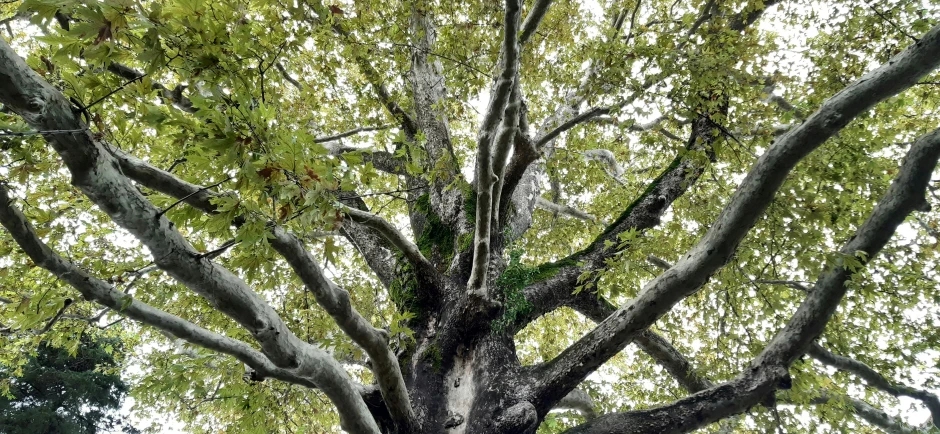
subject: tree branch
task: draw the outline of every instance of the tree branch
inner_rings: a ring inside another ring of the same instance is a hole
[[[552,0],[536,0],[530,9],[525,19],[522,24],[522,29],[519,35],[519,45],[522,46],[526,44],[533,34],[534,35],[539,25],[551,6]]]
[[[379,125],[381,126],[369,127],[358,127],[350,130],[335,134],[326,136],[318,137],[312,140],[315,143],[325,143],[338,140],[365,132],[369,132],[386,130],[395,127],[392,125]]]
[[[113,146],[109,146],[108,150],[117,159],[123,174],[143,186],[175,198],[186,198],[185,203],[208,214],[216,214],[217,206],[210,201],[219,195],[200,186],[185,181],[168,172],[157,168]],[[393,259],[381,239],[367,229],[357,224],[343,225],[341,232],[360,253],[385,286],[391,282],[394,269]],[[366,210],[365,203],[360,199],[347,198],[340,194],[339,199],[348,202],[352,201],[356,208]],[[235,225],[240,224],[237,219]]]
[[[476,169],[477,200],[473,263],[468,284],[468,292],[484,299],[489,299],[486,284],[491,244],[491,224],[493,216],[493,189],[499,179],[494,171],[492,154],[494,143],[498,149],[500,141],[513,139],[515,127],[518,123],[518,115],[506,120],[507,110],[517,75],[519,51],[517,36],[521,7],[518,0],[506,0],[506,7],[502,45],[503,61],[502,70],[492,92],[488,108],[484,115],[478,138]],[[502,118],[503,122],[499,137],[495,137]],[[519,113],[516,108],[513,114]]]
[[[298,90],[302,91],[303,87],[300,82],[299,82],[291,76],[280,62],[276,62],[274,65],[281,74],[284,79]]]
[[[584,416],[587,421],[593,419],[597,416],[594,407],[594,401],[587,393],[580,389],[575,389],[560,400],[554,409],[571,409],[576,410]]]
[[[370,148],[360,148],[349,146],[345,146],[337,142],[328,142],[324,144],[330,155],[339,156],[352,152],[361,152],[363,162],[371,162],[375,168],[383,172],[396,175],[408,175],[403,162],[391,153]]]
[[[428,296],[440,295],[440,277],[431,262],[422,254],[417,246],[409,240],[387,221],[374,214],[353,208],[344,206],[343,211],[355,222],[374,230],[386,239],[408,259],[416,269],[420,283],[419,289],[426,292]]]
[[[691,393],[695,393],[713,387],[713,383],[705,377],[700,375],[696,372],[687,358],[666,339],[648,328],[634,340],[635,344],[658,363],[685,389]],[[617,310],[617,307],[605,298],[583,292],[587,295],[574,298],[568,305],[596,323],[602,322]]]
[[[809,348],[811,344],[822,332],[847,290],[846,282],[888,242],[896,229],[912,211],[925,209],[925,192],[940,155],[940,128],[919,138],[907,154],[896,178],[869,217],[857,230],[854,237],[841,248],[836,263],[820,275],[814,286],[785,327],[779,331],[765,348],[737,378],[668,405],[645,411],[607,415],[573,429],[568,433],[595,433],[688,432],[731,415],[744,411],[758,402],[763,402],[778,389],[787,389],[792,386],[787,368]],[[939,25],[924,38],[932,37],[937,45]],[[663,276],[681,266],[681,261]],[[621,316],[621,309],[611,317]]]
[[[757,162],[705,236],[670,269],[649,283],[633,301],[624,306],[548,364],[542,370],[544,380],[533,387],[533,398],[537,408],[546,409],[572,389],[599,366],[619,351],[639,333],[684,298],[701,288],[710,276],[728,261],[740,242],[767,207],[787,175],[798,162],[860,114],[880,101],[909,87],[940,64],[940,25],[929,31],[919,43],[913,45],[893,58],[886,64],[867,74],[829,99],[809,119],[780,138]]]
[[[350,431],[377,432],[377,427],[360,396],[353,392],[352,381],[339,363],[322,351],[294,335],[272,307],[240,279],[228,270],[200,256],[166,217],[159,215],[159,210],[142,195],[120,171],[118,161],[89,132],[47,136],[47,140],[61,157],[72,175],[72,183],[114,221],[146,245],[158,266],[179,281],[205,298],[251,333],[260,344],[263,352],[276,366],[286,369],[297,369],[312,379],[337,406],[343,427]],[[84,126],[63,95],[39,77],[4,41],[0,41],[0,100],[35,129],[78,129]]]
[[[317,302],[335,321],[341,329],[357,344],[365,350],[372,362],[372,369],[392,418],[403,432],[409,432],[413,429],[415,417],[397,358],[388,347],[389,334],[384,330],[375,328],[351,306],[348,292],[338,287],[324,275],[320,267],[298,239],[281,228],[276,226],[274,230],[274,237],[270,241],[272,247],[284,257],[309,291],[314,295]],[[358,209],[346,208],[347,213],[357,213]],[[372,224],[380,224],[371,219]]]
[[[856,375],[866,381],[868,385],[896,397],[901,396],[907,396],[922,401],[931,413],[934,426],[940,429],[940,401],[936,395],[924,390],[918,389],[903,385],[894,383],[864,363],[848,357],[833,354],[814,341],[806,353],[822,363]]]
[[[192,102],[181,93],[184,87],[178,86],[173,89],[169,89],[162,84],[154,81],[151,85],[152,90],[157,90],[160,96],[163,100],[168,101],[179,109],[188,113],[194,113],[198,110],[192,106]],[[143,78],[145,74],[134,69],[116,62],[111,62],[106,70],[128,81],[135,81]]]
[[[883,411],[861,400],[847,396],[834,397],[825,392],[821,392],[818,396],[811,399],[809,404],[816,405],[822,405],[830,403],[832,401],[843,401],[851,405],[857,415],[870,424],[883,429],[890,434],[912,434],[920,432],[922,430],[908,426],[892,417]],[[779,400],[783,403],[787,400]]]
[[[626,208],[623,213],[584,249],[554,263],[542,265],[543,268],[556,270],[555,274],[542,281],[536,282],[523,290],[526,299],[532,306],[527,315],[518,317],[520,327],[528,322],[569,302],[573,295],[572,290],[579,284],[578,279],[585,271],[601,270],[607,266],[607,261],[622,248],[610,248],[612,242],[615,247],[621,245],[620,234],[627,231],[642,232],[658,225],[661,217],[676,199],[685,194],[703,172],[709,158],[695,153],[707,152],[720,137],[712,135],[713,123],[708,119],[703,117],[695,120],[687,146],[649,185],[645,192]]]
[[[607,224],[607,223],[599,220],[594,216],[585,212],[566,205],[558,204],[545,199],[540,196],[536,198],[536,207],[550,212],[559,214],[578,219],[595,223]]]
[[[241,361],[260,373],[264,377],[271,377],[287,382],[315,388],[316,384],[295,369],[287,369],[276,366],[264,355],[245,343],[205,329],[176,316],[170,314],[139,301],[116,289],[108,283],[91,275],[60,256],[39,239],[34,229],[23,214],[15,207],[5,187],[0,182],[0,223],[34,263],[66,282],[80,292],[87,299],[100,304],[122,315],[153,327],[185,341],[220,353],[230,355]],[[361,389],[362,385],[354,385],[357,390]]]

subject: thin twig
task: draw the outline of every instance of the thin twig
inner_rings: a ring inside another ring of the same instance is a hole
[[[166,208],[157,213],[156,218],[160,218],[162,216],[171,209],[181,203],[193,196],[200,193],[205,191],[216,187],[233,178],[230,176],[225,179],[209,186],[201,188],[181,198]]]
[[[108,98],[118,92],[124,89],[127,85],[131,84],[136,81],[141,80],[148,75],[145,73],[129,80],[107,94],[101,97],[89,104],[84,107],[86,110],[94,106]]]
[[[869,8],[877,14],[881,18],[888,23],[900,33],[907,37],[916,43],[918,43],[919,39],[906,32],[905,30],[896,24],[891,20],[874,7],[874,5],[870,5]]]

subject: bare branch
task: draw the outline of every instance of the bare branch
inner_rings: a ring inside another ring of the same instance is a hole
[[[599,220],[594,216],[583,211],[573,208],[569,206],[555,203],[541,197],[537,197],[536,200],[536,207],[555,213],[578,219],[606,225],[607,223]]]
[[[313,140],[314,143],[325,143],[338,140],[365,132],[369,132],[386,130],[394,127],[394,125],[379,125],[381,126],[369,127],[359,127],[343,132],[332,135],[318,137]]]
[[[861,362],[851,358],[834,354],[827,350],[819,344],[814,342],[809,348],[807,354],[825,364],[856,375],[865,380],[868,385],[896,397],[901,396],[907,396],[922,401],[931,413],[934,426],[940,429],[940,399],[934,394],[927,391],[893,383],[878,372]]]
[[[537,408],[549,407],[584,379],[588,375],[678,302],[701,287],[711,275],[728,261],[740,242],[770,203],[789,172],[799,161],[840,130],[854,118],[880,101],[909,87],[940,64],[940,25],[925,35],[923,39],[896,56],[886,64],[867,74],[829,99],[809,119],[780,138],[758,161],[742,182],[728,204],[703,238],[670,269],[649,283],[633,301],[624,306],[548,364],[543,371],[543,380],[533,391]]]

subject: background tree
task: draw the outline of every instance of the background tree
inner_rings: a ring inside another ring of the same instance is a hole
[[[935,68],[940,64],[939,9],[927,1],[870,5],[864,2],[754,1],[473,2],[159,1],[28,1],[3,4],[8,41],[0,44],[0,99],[3,123],[0,220],[4,228],[3,327],[56,334],[131,318],[146,352],[134,394],[142,406],[179,413],[194,431],[303,432],[340,427],[354,433],[688,432],[695,430],[910,431],[940,426],[940,405],[934,392],[938,370],[937,225],[935,168],[940,151]],[[910,407],[919,419],[897,417]]]
[[[0,397],[0,432],[12,434],[45,433],[85,433],[114,432],[123,425],[127,432],[136,432],[132,426],[123,424],[122,417],[116,414],[128,389],[120,375],[114,355],[116,340],[99,340],[85,337],[80,339],[73,355],[66,349],[44,344],[39,345],[36,354],[28,357],[25,365],[16,367],[0,365],[0,380],[4,385],[4,396]]]

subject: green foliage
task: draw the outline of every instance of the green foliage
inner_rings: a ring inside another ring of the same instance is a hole
[[[275,221],[299,235],[367,320],[413,346],[411,325],[428,316],[417,301],[418,283],[411,265],[400,256],[392,285],[385,290],[354,247],[338,235],[344,219],[334,204],[338,192],[353,194],[406,233],[410,209],[425,215],[423,228],[412,235],[421,252],[442,270],[473,245],[473,232],[451,231],[431,209],[428,195],[415,194],[407,178],[448,183],[446,194],[462,194],[466,221],[475,222],[476,197],[469,182],[443,178],[450,167],[472,174],[480,119],[500,49],[503,6],[494,0],[421,3],[437,27],[432,59],[441,68],[446,96],[435,106],[448,124],[453,156],[429,162],[424,131],[411,138],[397,127],[344,137],[341,144],[362,149],[337,156],[313,139],[359,128],[396,123],[376,93],[378,82],[406,113],[416,111],[408,73],[412,68],[411,2],[337,1],[338,15],[323,3],[268,0],[29,0],[0,3],[0,20],[26,13],[1,30],[31,67],[69,97],[88,105],[93,134],[193,184],[208,185],[233,177],[216,188],[219,213],[211,215],[181,204],[165,214],[196,249],[207,253],[234,239],[239,243],[214,260],[246,280],[283,317],[294,334],[346,357],[361,355],[268,244],[267,222]],[[800,122],[800,115],[768,103],[762,80],[775,80],[774,92],[806,115],[854,79],[910,44],[910,39],[938,21],[936,2],[779,2],[744,33],[727,31],[728,19],[736,12],[754,10],[765,1],[556,1],[522,53],[519,76],[532,134],[559,109],[562,98],[580,85],[588,64],[597,69],[577,108],[619,106],[606,122],[583,123],[559,137],[544,161],[557,192],[538,192],[616,225],[687,154],[688,119],[718,110],[727,95],[728,115],[714,120],[740,140],[723,140],[703,176],[665,214],[660,225],[644,233],[622,232],[602,247],[619,251],[602,273],[585,273],[577,286],[622,306],[661,271],[646,262],[649,253],[673,262],[706,232],[750,166],[774,143],[774,125]],[[940,371],[936,349],[940,347],[938,269],[940,218],[935,210],[907,222],[881,255],[872,258],[832,254],[851,236],[887,188],[911,139],[936,127],[938,75],[872,109],[799,164],[727,266],[702,289],[656,322],[656,328],[714,382],[732,378],[757,354],[807,295],[789,286],[761,282],[790,279],[808,285],[829,265],[855,271],[847,296],[824,333],[823,342],[834,351],[855,357],[893,379],[936,390]],[[0,175],[40,237],[70,261],[142,301],[227,336],[253,343],[252,337],[201,297],[159,271],[137,276],[154,259],[77,190],[41,136],[0,136]],[[162,335],[127,322],[128,351],[141,352],[140,372],[130,383],[140,413],[177,415],[191,432],[283,433],[332,431],[339,423],[321,393],[271,380],[258,384],[243,382],[241,363],[189,346],[185,355]],[[39,330],[71,299],[68,315],[42,336],[56,347],[81,353],[81,333],[100,308],[28,260],[5,232],[0,230],[0,298],[0,328],[16,331],[0,337],[0,364],[19,377],[41,338],[26,332]],[[520,294],[524,286],[553,277],[598,236],[614,229],[537,210],[530,231],[509,249],[507,267],[494,284],[505,309],[493,324],[497,332],[530,309]],[[600,370],[605,385],[591,390],[600,413],[648,407],[686,395],[648,356],[630,346]],[[568,308],[545,315],[515,336],[520,359],[527,365],[548,361],[594,325]],[[868,389],[855,377],[831,374],[816,363],[794,365],[794,401],[806,404],[813,389],[862,396],[896,416],[896,400]],[[780,409],[780,430],[791,432],[871,432],[840,403]],[[609,149],[626,170],[619,183],[582,156],[587,150]],[[754,410],[744,417],[737,430],[766,432],[779,424],[770,413]],[[375,169],[372,150],[399,157],[407,176],[393,176]],[[540,432],[558,433],[580,421],[572,413],[549,413]],[[0,131],[31,131],[18,116],[0,109]],[[106,70],[113,61],[148,74],[133,83]],[[177,109],[158,87],[189,97],[194,113]],[[680,49],[679,45],[706,4],[716,8]],[[142,188],[156,207],[168,208],[176,199]],[[664,114],[660,128],[636,132],[636,126]],[[358,382],[372,383],[370,371],[349,369]],[[68,31],[57,24],[56,13],[72,17]],[[425,353],[433,362],[445,356],[432,347]],[[626,11],[618,33],[609,24]],[[349,38],[334,32],[337,23],[349,30]],[[644,90],[647,78],[666,77]],[[927,199],[940,210],[935,190]],[[368,59],[375,77],[359,61]]]
[[[436,257],[440,258],[439,264],[448,265],[453,257],[455,245],[455,235],[452,229],[441,221],[440,217],[431,209],[429,195],[423,194],[417,198],[413,209],[425,217],[425,223],[423,231],[417,237],[417,245],[422,254],[428,258]]]
[[[521,263],[522,251],[518,249],[509,249],[509,260],[505,269],[495,282],[501,294],[501,300],[503,312],[499,319],[494,320],[493,327],[495,332],[504,332],[506,327],[516,322],[518,318],[527,314],[531,308],[522,291],[526,286],[536,281],[537,277],[544,277],[538,268],[529,267]]]
[[[7,391],[0,399],[0,432],[11,434],[28,434],[63,433],[90,434],[108,432],[123,428],[126,433],[137,432],[116,413],[128,391],[128,385],[121,379],[115,357],[121,346],[116,339],[98,339],[83,337],[74,352],[44,343],[37,348],[36,354],[29,356],[24,366],[0,365],[0,382],[6,384]]]

